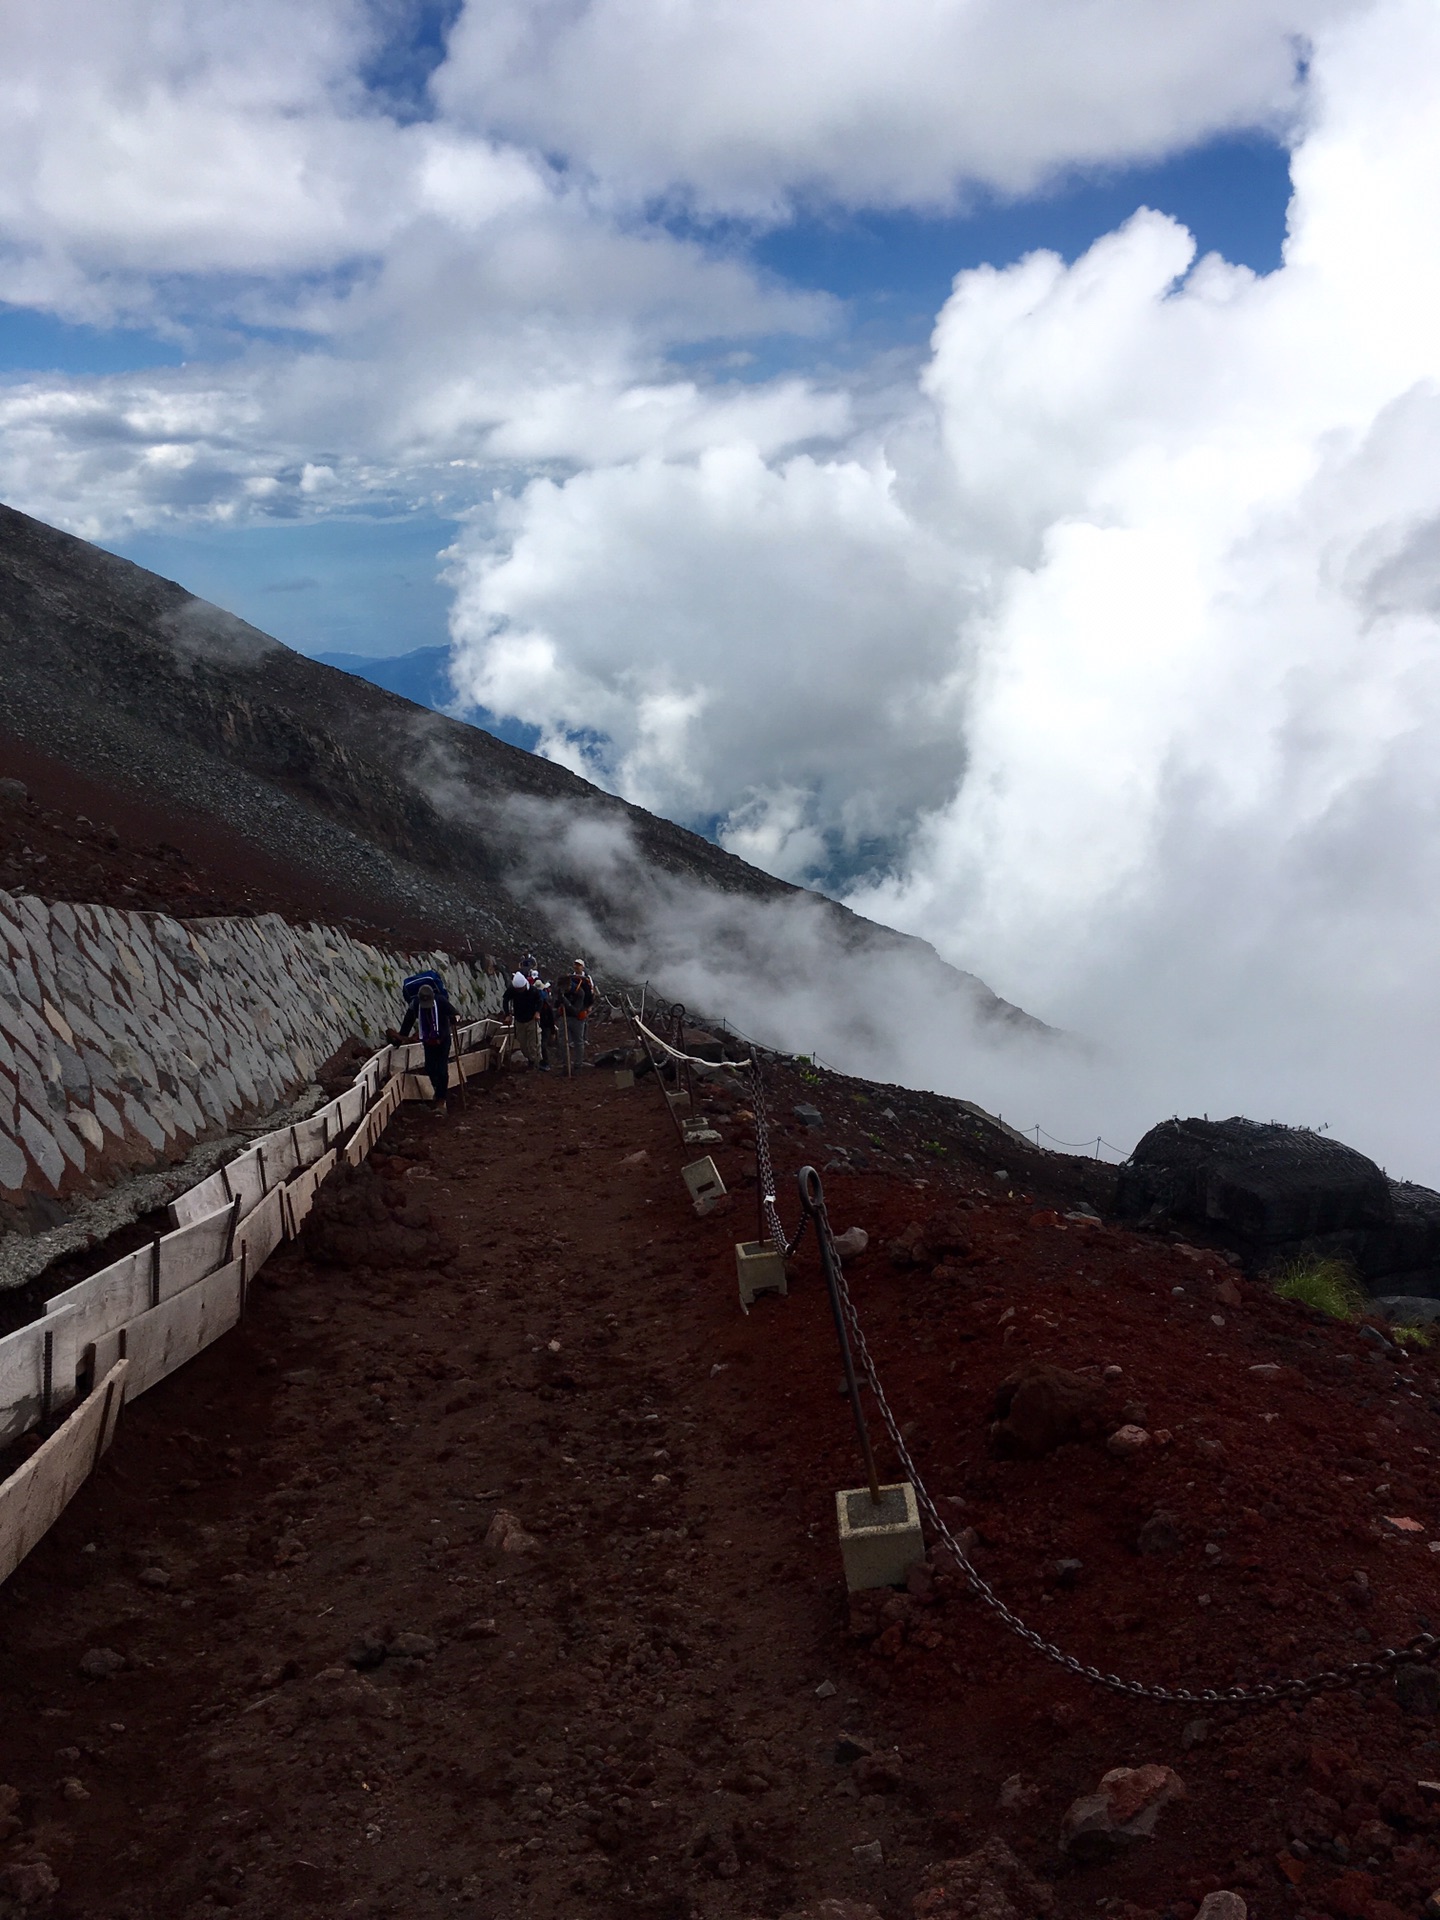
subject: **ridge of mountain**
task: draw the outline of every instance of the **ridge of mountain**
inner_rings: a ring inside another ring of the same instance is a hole
[[[291,649],[177,584],[2,504],[0,511],[0,728],[28,748],[127,795],[203,820],[363,904],[370,925],[425,926],[437,940],[494,950],[601,938],[644,968],[650,960],[632,927],[670,928],[693,907],[704,921],[704,937],[744,946],[756,909],[777,905],[802,914],[807,936],[842,957],[907,955],[944,991],[961,990],[974,1018],[1038,1036],[1052,1031],[943,960],[926,943],[864,919],[835,902],[772,877],[696,834],[602,790],[560,765]]]

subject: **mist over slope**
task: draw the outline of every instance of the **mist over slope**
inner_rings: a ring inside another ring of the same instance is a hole
[[[839,1064],[885,1061],[890,1028],[918,1003],[979,1043],[1043,1041],[1050,1030],[941,960],[926,943],[877,925],[818,895],[775,879],[696,835],[610,795],[553,763],[305,657],[172,583],[11,509],[0,507],[0,696],[12,739],[126,795],[143,794],[314,876],[331,897],[342,891],[373,926],[427,925],[436,937],[494,952],[532,944],[554,953],[580,941],[598,963],[735,1018],[775,1045],[824,1047]]]

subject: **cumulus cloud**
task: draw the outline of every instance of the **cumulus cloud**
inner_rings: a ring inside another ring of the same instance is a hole
[[[604,735],[603,771],[625,795],[659,812],[694,817],[733,810],[728,842],[783,873],[825,862],[825,837],[849,847],[892,831],[895,817],[944,789],[964,720],[965,684],[952,670],[953,634],[966,597],[951,553],[898,504],[893,475],[880,457],[767,462],[753,444],[738,443],[682,464],[655,458],[531,487],[503,507],[461,569],[455,616],[457,685],[473,700],[542,725],[553,753],[579,734]]]
[[[1434,986],[1440,531],[1437,21],[1421,0],[870,0],[660,7],[651,0],[469,0],[437,69],[403,114],[365,77],[403,5],[64,0],[16,19],[0,84],[0,298],[80,319],[142,321],[186,342],[190,365],[100,380],[37,378],[0,387],[0,492],[87,533],[161,521],[437,509],[467,517],[454,555],[456,678],[472,696],[541,726],[547,750],[644,803],[695,821],[782,875],[818,875],[871,911],[926,934],[1009,996],[1103,1046],[1037,1067],[957,1041],[929,1006],[895,1023],[895,1065],[1066,1133],[1125,1140],[1172,1104],[1329,1120],[1414,1171],[1434,1124],[1426,1067],[1440,1018]],[[959,275],[918,378],[891,367],[742,384],[675,368],[679,350],[835,327],[834,308],[763,278],[703,227],[711,214],[773,221],[797,205],[947,207],[1256,124],[1294,132],[1294,199],[1284,267],[1265,278],[1209,257],[1172,221],[1145,209],[1071,265],[1048,255]]]
[[[1144,210],[1071,267],[1047,255],[959,276],[917,391],[889,427],[839,454],[767,462],[735,450],[694,463],[637,462],[531,489],[471,545],[456,629],[471,685],[561,732],[583,704],[612,741],[611,777],[636,798],[726,820],[737,844],[783,871],[879,847],[891,870],[851,894],[862,910],[925,934],[1013,1000],[1102,1042],[1102,1064],[1045,1068],[1039,1079],[936,1046],[930,1069],[1014,1116],[1020,1103],[1060,1134],[1128,1140],[1173,1104],[1337,1124],[1395,1163],[1436,1175],[1430,1061],[1440,1022],[1434,970],[1439,839],[1440,353],[1436,333],[1440,30],[1429,7],[1396,0],[1317,36],[1312,124],[1295,157],[1291,236],[1283,268],[1265,279],[1195,251],[1175,222]]]
[[[740,0],[721,8],[635,0],[468,0],[435,89],[449,115],[482,123],[588,168],[608,192],[639,202],[667,197],[706,212],[779,218],[798,200],[872,206],[950,206],[975,187],[1022,193],[1069,169],[1154,157],[1224,127],[1286,126],[1299,108],[1299,38],[1356,9],[1350,0],[1086,0],[851,0],[841,9],[820,0]]]

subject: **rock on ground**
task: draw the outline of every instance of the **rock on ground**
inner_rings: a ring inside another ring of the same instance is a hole
[[[1099,1860],[1128,1843],[1153,1836],[1161,1810],[1172,1801],[1186,1797],[1184,1783],[1170,1767],[1148,1763],[1137,1768],[1116,1768],[1104,1775],[1096,1792],[1077,1798],[1063,1816],[1060,1839],[1061,1850],[1078,1860]]]

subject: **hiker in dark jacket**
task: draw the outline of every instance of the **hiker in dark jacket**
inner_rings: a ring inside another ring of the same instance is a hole
[[[560,988],[568,1043],[570,1072],[578,1071],[584,1064],[585,1026],[595,999],[595,989],[582,958],[574,960],[572,972]]]
[[[433,1086],[435,1103],[442,1108],[447,1100],[450,1055],[452,1039],[458,1044],[458,1023],[442,977],[434,970],[408,977],[401,988],[408,1006],[399,1034],[402,1043],[414,1028],[424,1050],[424,1068]]]
[[[517,1046],[532,1068],[540,1065],[539,1022],[541,996],[536,985],[524,971],[516,969],[502,999],[502,1012],[512,1023]]]

